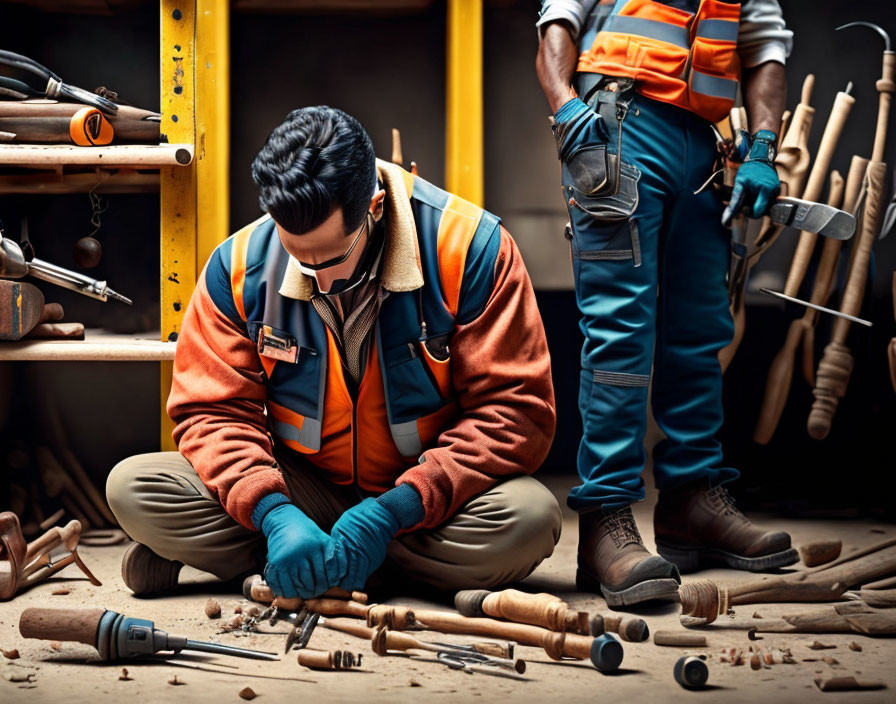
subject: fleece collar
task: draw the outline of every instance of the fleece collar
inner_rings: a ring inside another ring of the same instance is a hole
[[[385,241],[380,282],[383,288],[391,292],[404,292],[419,289],[424,285],[415,223],[405,182],[405,172],[398,166],[378,159],[376,163],[378,178],[386,193],[384,204]],[[280,295],[298,300],[309,301],[314,293],[313,280],[290,263],[287,267],[279,291]]]

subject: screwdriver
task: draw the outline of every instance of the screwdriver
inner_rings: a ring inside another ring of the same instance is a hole
[[[172,635],[155,627],[152,621],[126,616],[104,608],[72,609],[29,608],[21,613],[19,628],[22,637],[85,643],[95,647],[104,661],[115,661],[156,654],[161,651],[177,652],[188,650],[265,660],[281,660],[277,654],[215,643],[196,641],[182,636]]]

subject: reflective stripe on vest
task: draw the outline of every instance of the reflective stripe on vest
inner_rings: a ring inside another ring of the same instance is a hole
[[[696,36],[707,39],[711,39],[721,41],[736,42],[738,38],[739,26],[739,22],[727,20],[713,19],[704,19],[698,24]]]
[[[680,27],[660,21],[638,17],[615,15],[611,15],[604,24],[603,31],[639,36],[658,40],[687,49],[690,47],[690,39],[687,27]]]

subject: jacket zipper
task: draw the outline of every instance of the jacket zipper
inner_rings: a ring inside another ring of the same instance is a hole
[[[352,410],[351,432],[352,434],[352,485],[359,498],[363,499],[358,482],[357,453],[357,400],[356,396],[346,382],[346,389],[351,400]],[[346,363],[346,357],[345,348],[331,328],[335,343],[340,354],[340,362],[343,368],[344,376],[349,373]],[[336,312],[333,306],[326,297],[322,297],[323,303],[329,309],[335,321]],[[360,389],[356,390],[359,394]]]

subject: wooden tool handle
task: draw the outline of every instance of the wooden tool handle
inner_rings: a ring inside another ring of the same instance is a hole
[[[832,158],[855,99],[846,92],[838,92],[832,110],[824,131],[818,151],[802,196],[806,200],[817,201],[820,196]],[[794,297],[798,295],[799,289],[809,265],[817,236],[815,233],[802,232],[793,259],[785,287],[785,294]]]
[[[403,159],[401,139],[400,131],[396,128],[392,128],[392,154],[391,159],[392,163],[402,166],[403,164]]]
[[[51,528],[38,538],[28,544],[26,555],[26,561],[31,561],[36,557],[55,548],[63,543],[69,551],[73,551],[77,546],[82,529],[80,521],[72,520],[62,528],[56,527]]]
[[[26,638],[78,642],[93,646],[96,644],[99,623],[106,610],[102,608],[74,609],[33,608],[23,610],[19,623],[20,634]]]
[[[288,598],[276,596],[260,575],[251,575],[244,580],[242,590],[246,598],[259,603],[271,604],[276,597],[278,607],[288,610],[295,610],[300,609],[304,601],[300,598]],[[329,590],[322,596],[327,598],[351,600],[360,604],[366,604],[368,599],[367,595],[361,592],[349,592],[335,587]]]
[[[486,615],[515,622],[540,626],[556,631],[566,631],[568,605],[556,596],[548,594],[529,594],[513,589],[507,589],[502,591],[489,594],[482,603],[482,610]]]
[[[622,641],[633,642],[643,642],[649,638],[649,628],[643,619],[635,617],[625,617],[612,614],[594,615],[591,622],[590,635],[597,636],[605,632],[616,633]],[[595,626],[596,622],[600,622],[600,627]]]
[[[390,630],[384,627],[378,627],[371,639],[371,645],[373,652],[379,655],[386,655],[387,651],[406,651],[412,649],[434,650],[434,648],[405,633]]]
[[[368,611],[371,607],[352,601],[335,598],[317,598],[304,601],[304,605],[309,611],[325,615],[352,616],[360,618],[366,618]]]
[[[548,656],[556,660],[560,660],[564,658],[570,658],[586,660],[590,658],[594,638],[570,633],[545,632],[541,639],[541,644]]]
[[[815,78],[813,74],[809,73],[805,78],[801,90],[801,95],[800,102],[808,106],[811,102],[811,97],[814,87]]]
[[[368,627],[355,619],[349,618],[327,618],[322,620],[322,624],[325,628],[349,634],[366,640],[370,640],[375,632],[375,629]]]
[[[795,357],[806,328],[805,322],[800,318],[791,322],[783,345],[774,358],[769,369],[764,395],[753,437],[754,442],[764,445],[770,442],[779,422],[788,398],[791,387]]]
[[[303,649],[299,651],[297,660],[300,665],[313,669],[324,669],[326,670],[333,669],[334,663],[334,657],[332,652],[317,650]]]
[[[851,321],[839,317],[835,323],[831,342],[825,349],[824,356],[819,364],[814,392],[815,400],[806,425],[810,436],[816,439],[824,439],[828,434],[841,397],[845,395],[854,363],[851,353],[845,344]],[[868,164],[866,175],[867,187],[861,229],[841,306],[841,312],[856,316],[860,311],[869,269],[871,250],[877,233],[882,212],[883,192],[886,175],[886,166],[881,162],[873,161]]]

